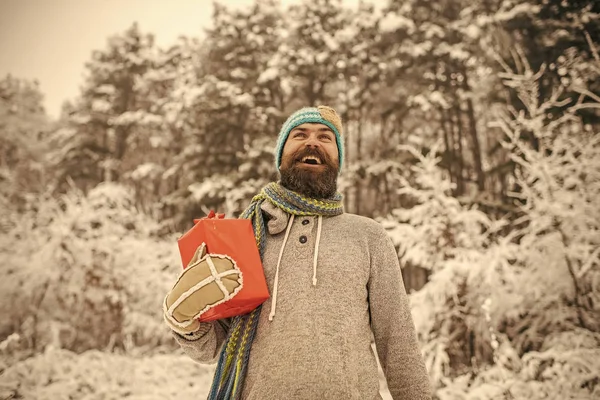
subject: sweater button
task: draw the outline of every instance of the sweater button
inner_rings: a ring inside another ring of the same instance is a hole
[[[300,243],[302,243],[303,244],[307,242],[307,237],[304,235],[302,235],[302,237],[301,235],[299,239]]]
[[[310,221],[307,219],[306,219],[302,221],[302,224],[305,225],[309,224]]]

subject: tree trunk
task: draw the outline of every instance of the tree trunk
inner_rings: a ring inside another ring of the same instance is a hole
[[[346,128],[342,139],[344,144],[345,162],[345,168],[347,169],[350,163],[350,150],[349,148],[350,124],[346,122]],[[344,208],[347,210],[349,206],[349,201],[348,199],[349,195],[349,191],[346,187],[343,194]],[[348,115],[347,111],[342,114],[342,121],[347,121]],[[348,109],[348,107],[345,108]]]
[[[363,116],[363,112],[361,108],[358,118],[358,125],[356,143],[356,161],[360,166],[361,160],[362,136]],[[355,213],[360,215],[361,197],[361,180],[357,179],[355,183],[355,197],[356,195],[355,204]]]
[[[308,80],[306,87],[306,94],[309,106],[314,106],[316,101],[316,95],[314,87],[315,80],[315,76],[311,76],[307,78]]]
[[[464,170],[463,156],[463,148],[462,141],[463,135],[462,128],[461,113],[458,102],[458,99],[455,98],[456,103],[454,107],[454,132],[456,139],[455,144],[457,147],[455,148],[456,152],[457,171],[456,176],[457,183],[455,195],[459,196],[464,194],[464,176],[463,168]]]
[[[448,131],[449,127],[449,122],[447,119],[445,110],[440,108],[441,121],[441,125],[442,129],[447,163],[446,167],[450,176],[451,182],[455,181],[453,172],[453,168],[452,164],[454,159],[454,150],[450,143],[450,138],[451,136]]]
[[[483,172],[481,150],[478,135],[475,114],[472,99],[468,97],[467,102],[467,113],[469,124],[469,129],[471,136],[471,141],[473,157],[478,189],[482,193],[485,189],[485,176]],[[464,76],[463,87],[466,91],[470,90],[467,80],[466,70],[463,74]]]
[[[383,178],[385,198],[384,208],[381,209],[383,209],[385,214],[389,213],[393,209],[391,192],[390,189],[387,177],[387,174],[383,176]]]

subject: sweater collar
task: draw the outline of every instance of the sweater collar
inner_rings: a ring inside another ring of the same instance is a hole
[[[271,235],[275,235],[281,233],[286,229],[290,215],[269,201],[264,201],[261,205],[261,209],[269,216],[267,224],[267,229]]]
[[[294,215],[290,215],[269,201],[264,201],[259,208],[266,213],[268,221],[266,225],[268,232],[272,235],[279,234],[285,230],[285,234],[276,267],[276,271],[273,285],[271,311],[269,315],[269,320],[272,321],[275,316],[276,311],[277,297],[279,282],[279,272],[283,253],[290,234],[291,228],[294,221]],[[317,286],[317,270],[319,246],[321,236],[323,215],[319,215],[317,219],[317,232],[315,244],[313,263],[313,286]]]

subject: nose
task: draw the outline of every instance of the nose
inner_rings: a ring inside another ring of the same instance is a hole
[[[320,147],[320,144],[316,136],[317,135],[310,135],[306,141],[306,146],[308,147],[315,148]]]

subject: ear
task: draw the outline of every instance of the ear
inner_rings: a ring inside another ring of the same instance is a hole
[[[196,250],[193,256],[188,265],[191,265],[195,263],[199,260],[203,258],[207,252],[206,244],[203,241],[201,244]]]

